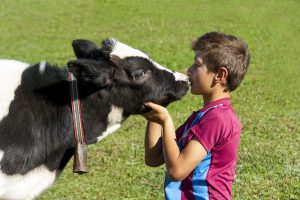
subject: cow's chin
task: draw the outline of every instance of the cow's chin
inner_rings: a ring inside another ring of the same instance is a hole
[[[152,102],[156,104],[160,105],[164,107],[167,107],[170,103],[174,101],[173,99],[173,101],[167,100],[162,100],[158,102],[156,101],[150,101],[148,102]],[[141,115],[146,113],[152,110],[150,109],[152,108],[147,107],[144,105],[142,105],[141,108],[141,113],[138,114],[142,114]]]
[[[179,100],[183,98],[186,94],[190,87],[190,82],[186,82],[180,81],[182,82],[178,82],[177,87],[178,85],[177,89],[178,88],[176,92],[173,96],[175,97],[173,97],[175,100]]]

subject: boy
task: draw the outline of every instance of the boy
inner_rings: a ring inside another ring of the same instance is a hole
[[[231,199],[232,187],[234,176],[240,139],[241,125],[233,109],[230,104],[230,92],[237,88],[246,73],[249,63],[249,55],[247,45],[241,40],[233,36],[217,32],[210,32],[198,38],[192,45],[195,54],[194,63],[187,71],[191,84],[191,93],[195,95],[202,95],[204,103],[204,107],[197,112],[193,112],[186,122],[175,131],[172,120],[166,108],[150,102],[144,104],[152,110],[144,115],[148,122],[145,137],[145,163],[150,166],[159,166],[165,163],[167,172],[165,182],[165,197],[170,200],[185,199],[191,200],[192,199]]]

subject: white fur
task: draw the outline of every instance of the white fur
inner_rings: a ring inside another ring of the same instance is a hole
[[[109,127],[108,127],[106,131],[102,133],[102,135],[97,138],[99,143],[99,141],[100,141],[109,135],[113,133],[118,130],[121,126],[121,124],[115,124],[113,125]]]
[[[126,58],[127,57],[135,56],[145,58],[149,60],[153,63],[156,68],[167,71],[173,74],[175,78],[176,81],[188,81],[188,77],[185,75],[181,73],[171,71],[171,70],[161,65],[154,61],[145,53],[137,49],[131,47],[127,45],[120,42],[113,38],[110,38],[113,44],[113,49],[110,55],[111,57],[116,56],[122,59]]]
[[[185,81],[185,82],[189,81],[189,79],[187,75],[177,72],[174,73],[175,79],[177,81]]]
[[[98,140],[99,141],[106,137],[107,136],[111,134],[117,130],[121,127],[121,123],[123,120],[123,109],[114,105],[112,105],[111,110],[108,116],[108,126],[105,132],[101,133],[103,134],[97,138]]]
[[[185,75],[181,73],[172,71],[169,69],[159,64],[154,61],[151,60],[154,65],[159,69],[167,71],[173,74],[175,78],[175,81],[188,81],[188,76]]]
[[[0,162],[1,162],[4,152],[0,150]],[[0,171],[1,169],[1,164],[0,166]]]
[[[23,72],[29,65],[29,64],[18,61],[12,60],[8,60],[0,59],[0,120],[2,120],[2,118],[8,114],[9,110],[9,106],[11,102],[14,98],[14,93],[16,89],[20,84],[21,78]]]
[[[0,199],[14,200],[33,199],[39,195],[42,192],[53,184],[56,178],[56,174],[55,171],[51,172],[43,165],[38,167],[23,175],[18,174],[9,176],[5,174],[0,171]]]
[[[137,49],[131,47],[125,44],[120,42],[113,38],[110,38],[113,44],[113,49],[110,55],[111,56],[116,56],[122,59],[126,58],[127,57],[133,57],[131,56],[142,57],[148,59],[149,59],[149,56],[145,53]]]
[[[45,70],[46,66],[47,61],[46,63],[46,61],[42,61],[41,63],[40,61],[39,70],[41,74],[43,74]]]

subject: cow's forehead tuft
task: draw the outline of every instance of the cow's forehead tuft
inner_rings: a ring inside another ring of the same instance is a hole
[[[110,48],[111,48],[112,51],[115,46],[117,42],[118,44],[118,40],[112,37],[110,37],[110,38],[105,40],[102,42],[103,46]]]

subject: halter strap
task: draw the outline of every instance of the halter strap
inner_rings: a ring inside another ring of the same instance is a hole
[[[81,105],[78,90],[77,80],[75,76],[70,72],[69,71],[70,90],[71,98],[72,116],[73,120],[74,132],[76,142],[81,144],[85,144],[84,133],[83,122],[82,118]]]

